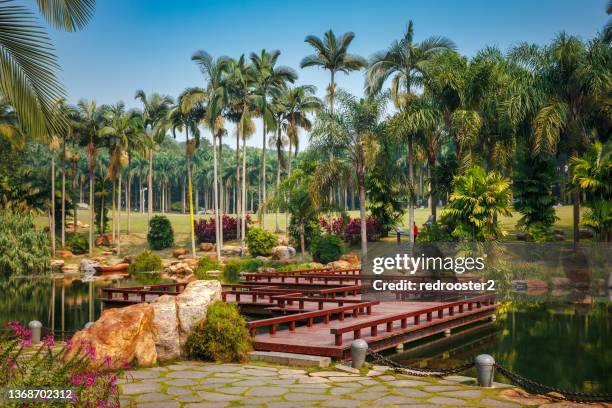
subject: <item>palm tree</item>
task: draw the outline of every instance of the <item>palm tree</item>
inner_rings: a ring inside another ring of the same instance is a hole
[[[262,200],[266,201],[266,142],[269,125],[273,120],[268,104],[268,98],[275,89],[281,89],[285,88],[287,83],[294,83],[298,76],[293,69],[283,66],[275,66],[277,60],[280,55],[280,51],[276,50],[268,53],[264,48],[260,54],[252,53],[250,57],[255,73],[255,90],[259,98],[258,105],[262,118],[262,154],[261,173],[262,193]],[[261,217],[261,225],[265,226],[265,213],[260,211]]]
[[[315,178],[321,184],[331,184],[337,182],[337,175],[347,171],[339,167],[352,168],[354,184],[358,186],[359,196],[361,227],[361,245],[362,257],[367,258],[366,198],[365,193],[365,183],[366,169],[376,150],[377,142],[377,134],[386,103],[387,95],[381,94],[363,99],[357,99],[348,93],[339,92],[340,107],[336,113],[327,112],[318,114],[318,120],[311,134],[313,142],[321,148],[335,148],[345,152],[348,160],[342,164],[335,160],[327,167],[321,167]]]
[[[561,33],[551,44],[543,50],[544,56],[541,68],[541,81],[539,85],[546,96],[534,119],[533,127],[535,152],[548,151],[552,153],[558,150],[561,140],[570,157],[578,157],[590,140],[597,118],[610,114],[604,112],[605,101],[609,96],[611,81],[609,73],[610,56],[609,46],[597,38],[585,46],[578,38]],[[574,242],[579,242],[580,192],[575,188],[572,193]]]
[[[83,99],[78,102],[77,108],[80,116],[79,127],[82,137],[81,145],[86,146],[89,175],[89,198],[88,202],[89,208],[89,257],[93,256],[94,234],[94,200],[95,174],[97,159],[96,155],[100,138],[99,131],[102,121],[102,111],[98,107],[94,100],[89,101]]]
[[[13,5],[11,1],[4,1],[0,6],[0,49],[4,49],[0,56],[0,95],[13,106],[21,127],[28,135],[39,138],[47,138],[54,134],[63,134],[66,120],[58,113],[55,104],[65,95],[56,73],[58,66],[52,43],[44,28],[38,24],[35,14],[23,6]],[[40,13],[53,27],[67,31],[76,31],[83,28],[91,18],[95,5],[95,0],[65,0],[61,1],[39,0],[37,4]]]
[[[198,51],[191,57],[199,67],[207,82],[205,92],[194,92],[191,97],[194,102],[203,101],[206,103],[206,116],[205,121],[212,134],[213,146],[213,168],[214,188],[213,186],[216,235],[216,251],[217,259],[221,258],[222,231],[219,214],[219,196],[218,165],[216,141],[218,137],[220,142],[222,135],[226,132],[224,128],[223,112],[227,105],[228,101],[228,88],[225,78],[228,65],[228,58],[224,57],[215,59],[209,54],[204,51]]]
[[[412,21],[409,21],[407,29],[402,39],[391,44],[388,49],[377,53],[371,58],[366,77],[366,93],[374,94],[379,92],[388,78],[393,77],[391,83],[391,95],[397,107],[401,110],[406,109],[414,98],[415,87],[422,85],[426,76],[427,61],[439,53],[450,50],[454,50],[457,46],[450,40],[443,37],[431,37],[419,43],[414,43],[414,30]],[[414,150],[413,142],[414,135],[411,131],[406,135],[408,140],[408,151],[409,207],[409,232],[410,242],[414,242],[413,226],[414,220]]]
[[[336,91],[335,76],[337,72],[347,73],[365,68],[368,62],[360,56],[348,53],[348,48],[356,35],[350,31],[339,36],[335,35],[331,29],[324,34],[323,39],[313,35],[310,35],[305,38],[305,42],[312,46],[315,50],[315,54],[310,55],[303,58],[300,64],[301,68],[316,66],[330,71],[330,83],[328,87],[328,93],[330,105],[330,110],[333,114],[334,108],[334,99]]]
[[[163,141],[166,131],[165,122],[168,112],[173,101],[171,97],[154,93],[149,98],[143,90],[137,90],[134,98],[140,100],[143,105],[143,120],[145,131],[148,137],[149,146],[147,150],[149,163],[148,186],[148,219],[152,218],[153,206],[153,154],[155,146]]]

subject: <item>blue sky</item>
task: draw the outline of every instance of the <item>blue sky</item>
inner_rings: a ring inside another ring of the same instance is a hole
[[[313,51],[303,40],[307,34],[321,35],[331,27],[336,33],[353,31],[357,34],[349,52],[368,57],[374,52],[385,48],[394,40],[400,37],[410,19],[414,20],[416,41],[432,35],[444,35],[455,41],[461,53],[468,56],[487,45],[497,46],[504,50],[521,41],[545,44],[562,30],[585,39],[593,37],[606,23],[605,0],[530,0],[497,1],[493,0],[435,1],[396,0],[374,1],[294,0],[224,1],[150,0],[99,0],[93,20],[85,30],[74,34],[50,30],[62,68],[61,76],[72,104],[83,97],[96,99],[100,103],[113,103],[122,99],[128,107],[139,106],[133,98],[136,88],[175,96],[188,86],[204,86],[200,71],[190,59],[195,50],[203,49],[215,56],[226,55],[236,57],[243,53],[258,52],[263,48],[281,50],[279,63],[297,69],[300,84],[315,84],[321,97],[328,81],[328,73],[315,68],[299,69],[300,59]],[[363,76],[360,72],[346,76],[342,74],[336,79],[340,86],[356,94],[362,94]]]

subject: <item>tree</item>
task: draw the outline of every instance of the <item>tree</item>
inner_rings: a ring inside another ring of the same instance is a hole
[[[427,61],[433,58],[436,54],[456,48],[455,44],[449,39],[442,37],[431,37],[419,43],[414,43],[414,30],[412,21],[410,21],[403,38],[393,43],[387,50],[376,53],[371,59],[366,74],[366,93],[374,94],[379,92],[388,78],[393,77],[391,81],[391,95],[395,104],[401,110],[407,109],[415,96],[415,88],[422,84],[426,75]],[[410,242],[414,242],[413,226],[414,220],[414,134],[410,131],[406,136],[408,140],[408,159],[409,205],[409,220]]]
[[[56,73],[58,65],[52,44],[44,28],[38,24],[35,15],[23,6],[13,5],[11,1],[4,1],[0,6],[0,47],[3,51],[0,55],[0,95],[13,106],[21,127],[29,135],[36,138],[44,138],[63,133],[66,119],[56,111],[56,102],[64,97],[64,92]],[[37,5],[40,13],[53,27],[67,31],[76,31],[83,28],[91,18],[95,5],[95,0],[64,0],[58,1],[38,0]]]
[[[572,170],[572,184],[573,188],[586,193],[589,210],[585,214],[583,223],[595,231],[599,239],[608,242],[612,241],[612,187],[610,181],[612,177],[612,141],[605,144],[597,141],[586,150],[582,157],[575,157],[570,160],[570,166]]]
[[[350,31],[337,37],[331,29],[324,33],[323,39],[313,35],[308,35],[304,41],[315,49],[315,53],[304,57],[300,63],[300,68],[313,67],[320,67],[330,72],[330,83],[328,87],[328,94],[330,105],[330,110],[333,114],[334,108],[334,99],[336,91],[335,76],[338,71],[347,74],[352,71],[360,70],[367,65],[367,61],[360,56],[348,53],[348,48],[356,35]]]
[[[382,94],[362,99],[357,99],[348,93],[340,92],[339,97],[340,106],[336,113],[328,112],[323,112],[319,114],[311,135],[313,142],[321,144],[327,148],[338,148],[346,152],[349,161],[342,164],[335,160],[330,163],[330,167],[323,170],[326,174],[319,173],[316,179],[321,183],[335,183],[339,168],[334,169],[330,168],[349,165],[353,170],[354,183],[358,186],[361,224],[361,245],[362,257],[367,258],[366,200],[365,189],[366,168],[372,163],[378,148],[377,138],[381,119],[386,104],[387,94]]]
[[[504,235],[496,220],[499,215],[511,216],[510,198],[511,200],[510,180],[504,178],[496,171],[487,172],[482,168],[477,166],[468,170],[462,175],[455,177],[453,183],[454,190],[450,197],[449,202],[442,215],[442,222],[450,227],[452,236],[456,238],[479,242],[484,242],[498,239]]]
[[[220,259],[222,242],[222,228],[220,228],[221,222],[219,215],[219,197],[218,163],[216,141],[218,137],[221,144],[221,136],[226,132],[224,128],[223,112],[227,105],[229,100],[227,84],[225,78],[228,67],[229,58],[225,57],[215,59],[209,54],[204,51],[198,51],[191,57],[199,67],[207,82],[205,92],[196,92],[192,93],[189,99],[193,102],[202,101],[206,102],[206,123],[212,133],[213,147],[213,164],[215,221],[217,258]]]
[[[93,256],[94,234],[94,201],[95,175],[97,160],[96,154],[101,139],[99,132],[102,122],[102,110],[99,108],[94,100],[89,101],[84,99],[78,102],[77,108],[80,116],[78,125],[81,136],[81,145],[86,147],[88,168],[89,172],[89,198],[88,202],[89,210],[89,257]]]
[[[273,124],[273,119],[272,114],[268,106],[268,99],[275,91],[284,89],[288,82],[293,83],[297,79],[297,75],[293,69],[283,66],[275,66],[281,51],[275,50],[268,53],[264,48],[260,54],[251,53],[250,57],[255,73],[255,92],[260,97],[256,100],[262,119],[262,161],[261,166],[262,200],[266,201],[266,142],[269,124]],[[261,221],[262,229],[265,224],[265,213],[261,213]]]
[[[609,117],[609,111],[606,113],[607,100],[612,85],[609,68],[612,64],[612,52],[609,46],[598,39],[593,40],[585,46],[579,39],[561,32],[550,45],[542,49],[543,56],[539,67],[541,81],[538,85],[545,95],[544,100],[534,119],[533,128],[535,142],[534,147],[536,152],[543,151],[555,153],[560,147],[568,152],[570,158],[579,156],[591,138],[591,132],[595,127],[597,117]],[[579,241],[580,193],[575,188],[572,193],[574,242]]]
[[[149,98],[143,90],[137,90],[134,98],[140,100],[143,105],[143,122],[146,135],[147,133],[148,145],[147,154],[149,162],[148,187],[148,220],[150,220],[153,210],[153,153],[156,145],[163,141],[166,131],[166,118],[171,105],[173,101],[171,97],[154,93]]]

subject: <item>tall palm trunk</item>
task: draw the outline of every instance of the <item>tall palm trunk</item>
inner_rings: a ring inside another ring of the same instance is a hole
[[[192,256],[195,260],[196,256],[195,238],[194,225],[194,218],[193,199],[193,195],[192,190],[193,192],[192,179],[192,169],[190,160],[188,158],[188,186],[190,221],[190,226],[191,248]]]
[[[241,204],[241,208],[242,214],[240,222],[241,222],[241,229],[243,233],[241,237],[241,255],[245,256],[244,240],[245,236],[246,224],[246,171],[246,135],[244,135],[242,142],[243,143],[242,150],[243,157],[242,158],[242,179]]]
[[[147,193],[148,197],[148,210],[147,221],[149,222],[152,216],[153,210],[153,150],[151,147],[149,150],[149,160],[148,183],[148,189]],[[147,230],[148,232],[148,225]]]
[[[217,261],[221,261],[221,252],[220,229],[221,229],[219,217],[219,193],[217,161],[217,155],[216,136],[214,133],[214,125],[213,128],[213,171],[214,185],[213,189],[214,193],[214,202],[215,224],[215,237]]]
[[[362,260],[367,259],[367,231],[366,212],[365,208],[366,204],[365,183],[365,180],[363,175],[358,176],[359,190],[359,194],[360,216],[361,238],[361,244]]]
[[[413,149],[413,135],[409,133],[408,138],[408,159],[409,193],[409,227],[408,225],[409,233],[409,242],[414,244],[414,227],[413,229],[414,221],[414,202],[413,198],[414,184],[414,173],[413,158],[414,154]]]
[[[51,246],[52,256],[55,256],[56,251],[55,222],[55,155],[52,149],[51,160],[51,205],[50,209],[51,211],[50,228],[51,240]]]
[[[219,199],[220,197],[219,204],[219,238],[218,242],[221,247],[223,247],[223,242],[224,238],[223,233],[223,218],[225,205],[224,204],[224,196],[223,175],[223,157],[222,137],[223,136],[219,135]]]
[[[120,222],[121,216],[121,210],[122,206],[121,203],[122,181],[122,174],[119,170],[118,183],[117,206],[117,225],[116,229],[117,249],[117,255],[119,256],[121,252],[121,241],[120,232],[121,226]]]
[[[263,130],[262,137],[262,169],[260,181],[261,185],[261,198],[260,203],[265,202],[266,198],[266,138],[267,132],[265,120],[264,115],[262,115]],[[260,224],[261,228],[265,228],[265,211],[260,211]],[[265,111],[265,105],[264,108]]]
[[[61,190],[62,188],[61,199],[61,245],[63,249],[65,246],[65,235],[66,227],[65,229],[66,217],[66,209],[65,205],[66,191],[66,174],[65,151],[65,145],[64,143],[62,154],[62,185]]]
[[[580,239],[579,223],[580,221],[580,193],[578,189],[574,189],[571,194],[572,199],[573,213],[573,241],[577,243]],[[578,152],[574,149],[572,152],[572,157],[578,157]],[[572,175],[570,172],[570,180],[572,179]]]
[[[127,223],[127,235],[129,235],[131,231],[130,217],[131,209],[131,153],[128,157],[128,165],[126,175],[127,178],[126,183],[126,203]]]
[[[240,186],[240,144],[240,132],[236,132],[236,181],[234,191],[235,189],[235,206],[236,216],[238,217],[236,225],[237,231],[237,239],[241,239],[241,224],[240,220],[241,208],[239,188]]]
[[[280,123],[279,125],[277,135],[278,139],[277,144],[277,172],[276,189],[278,192],[280,184],[281,168],[281,156],[282,154],[281,149],[281,145],[280,140],[281,136]],[[275,217],[275,233],[280,233],[279,222],[279,209],[277,206]]]
[[[427,176],[429,181],[428,184],[428,190],[429,194],[428,203],[431,213],[432,221],[435,222],[437,218],[437,200],[433,193],[432,170],[435,165],[435,158],[433,163],[430,162],[427,167]]]
[[[93,256],[94,234],[94,194],[95,172],[95,164],[90,164],[89,173],[89,225],[89,256],[92,257]],[[93,155],[90,155],[90,160],[95,163]]]
[[[116,242],[116,199],[117,201],[116,192],[116,180],[113,176],[112,185],[112,192],[111,196],[112,208],[112,243]]]

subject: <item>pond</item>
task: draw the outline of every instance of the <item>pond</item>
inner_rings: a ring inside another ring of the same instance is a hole
[[[529,296],[518,294],[511,294],[501,297],[496,323],[478,326],[445,340],[441,337],[434,345],[422,343],[415,348],[393,356],[393,360],[409,366],[446,368],[472,361],[475,356],[484,353],[492,355],[500,365],[530,379],[565,390],[591,392],[610,392],[612,388],[612,312],[612,293],[590,294],[572,292],[565,296]],[[502,382],[509,381],[499,376],[495,377]],[[476,376],[473,371],[466,375]],[[576,297],[584,299],[578,302]]]

